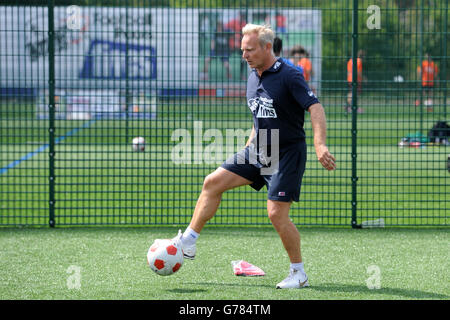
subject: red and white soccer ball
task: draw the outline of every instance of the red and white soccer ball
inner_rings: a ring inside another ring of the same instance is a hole
[[[170,275],[178,271],[181,267],[184,261],[183,254],[181,247],[176,243],[172,240],[168,239],[157,239],[150,247],[147,254],[147,261],[149,266],[153,271],[159,275],[165,276]]]
[[[145,139],[142,137],[136,137],[132,139],[132,147],[135,152],[143,152],[145,149]]]

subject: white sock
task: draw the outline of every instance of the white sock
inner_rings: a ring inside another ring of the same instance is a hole
[[[198,233],[189,227],[187,227],[183,234],[182,239],[183,243],[188,245],[192,245],[195,244],[199,236],[199,233]]]
[[[295,270],[300,271],[304,273],[305,272],[304,269],[304,264],[302,263],[291,263],[290,266],[290,268]]]

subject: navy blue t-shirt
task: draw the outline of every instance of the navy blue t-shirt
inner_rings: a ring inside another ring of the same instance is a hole
[[[267,134],[270,138],[270,130],[278,128],[280,148],[299,142],[305,139],[304,122],[304,116],[309,107],[319,101],[307,84],[301,72],[296,68],[287,64],[279,57],[272,67],[264,71],[260,78],[255,68],[251,73],[248,79],[246,96],[247,98],[247,104],[253,115],[254,125],[257,138],[260,129],[267,129]]]

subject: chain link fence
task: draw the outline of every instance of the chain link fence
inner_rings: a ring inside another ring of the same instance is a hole
[[[269,24],[283,42],[282,56],[303,65],[305,76],[326,110],[328,129],[327,144],[337,159],[338,170],[327,173],[316,160],[309,118],[305,122],[308,146],[308,160],[299,203],[292,205],[291,218],[299,225],[342,226],[448,226],[450,214],[450,154],[448,122],[448,1],[405,0],[389,1],[318,0],[298,1],[99,1],[28,1],[26,6],[5,0],[0,7],[0,225],[160,225],[189,223],[204,177],[245,144],[253,122],[245,98],[248,69],[240,54],[240,30],[245,23]],[[270,225],[266,212],[266,193],[243,187],[225,193],[218,213],[210,223],[220,225]],[[145,145],[132,144],[135,137],[144,137]]]

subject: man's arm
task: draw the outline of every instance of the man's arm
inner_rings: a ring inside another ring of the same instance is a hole
[[[316,152],[317,157],[319,161],[325,169],[330,170],[334,170],[336,167],[335,161],[336,161],[335,157],[330,153],[326,145],[326,119],[324,109],[320,103],[317,103],[310,106],[308,111],[310,112],[311,117],[311,121],[314,134],[314,144]]]

